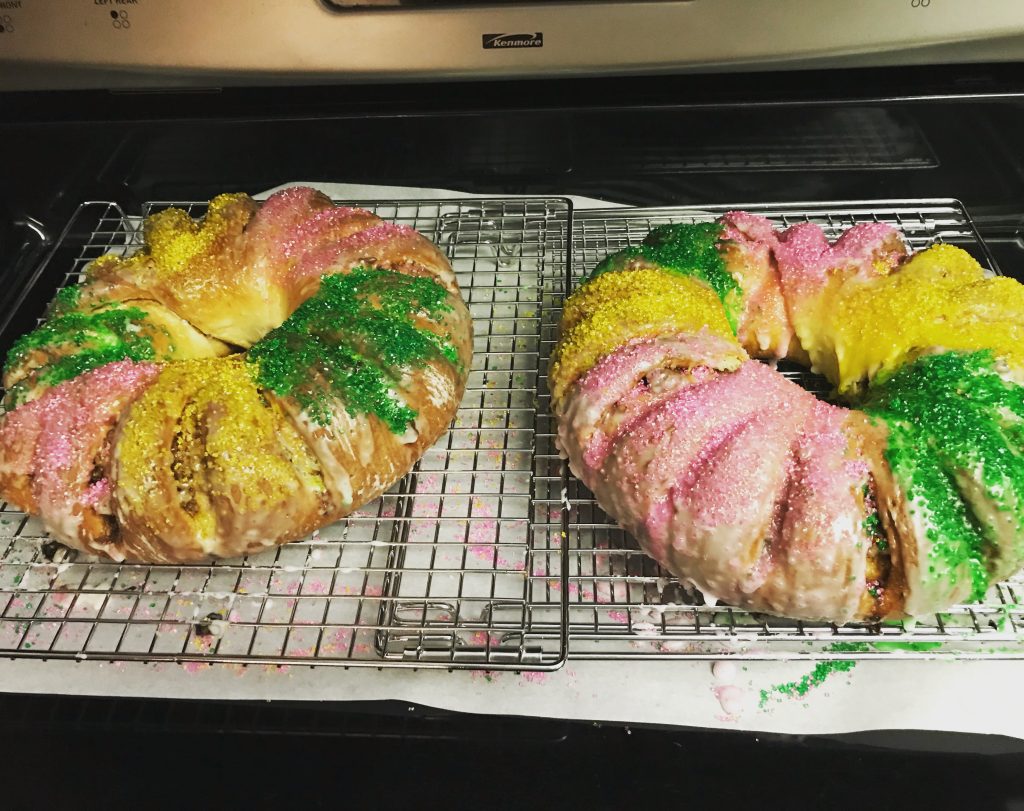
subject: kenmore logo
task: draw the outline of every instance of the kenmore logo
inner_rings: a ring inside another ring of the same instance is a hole
[[[483,49],[507,48],[522,48],[543,47],[543,32],[535,33],[505,34],[483,34]]]

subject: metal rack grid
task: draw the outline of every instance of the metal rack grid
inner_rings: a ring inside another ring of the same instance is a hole
[[[798,169],[819,171],[924,169],[938,166],[938,159],[916,121],[898,111],[876,107],[851,107],[838,109],[807,109],[797,112],[765,109],[729,111],[723,127],[721,114],[712,121],[697,114],[688,116],[677,111],[648,111],[644,127],[638,132],[635,118],[621,119],[620,123],[600,121],[602,137],[596,141],[579,143],[579,162],[600,165],[610,150],[633,173],[671,174],[676,173],[792,171]],[[755,116],[760,126],[750,126]]]
[[[388,220],[411,225],[439,245],[449,256],[474,319],[474,357],[466,394],[450,430],[391,491],[349,517],[299,541],[240,559],[191,566],[118,564],[75,553],[48,539],[40,522],[4,504],[0,512],[0,656],[124,660],[508,669],[555,669],[566,658],[565,604],[552,625],[551,601],[564,575],[561,525],[535,520],[531,504],[563,486],[549,459],[534,460],[537,434],[550,438],[549,418],[536,399],[542,310],[564,294],[568,258],[570,205],[566,199],[356,202]],[[72,257],[62,278],[41,268],[31,295],[39,304],[50,299],[58,285],[77,282],[86,264],[105,253],[129,253],[141,245],[140,218],[130,218],[113,202],[90,202],[80,207],[46,262]],[[199,217],[206,203],[147,203],[143,216],[173,204]],[[544,595],[545,627],[534,631],[534,600]]]
[[[818,658],[864,658],[897,654],[922,658],[943,656],[1024,658],[1024,575],[994,586],[982,603],[958,606],[924,621],[842,626],[790,620],[705,603],[699,593],[686,588],[642,552],[635,542],[598,507],[590,491],[572,477],[565,492],[568,507],[570,656],[578,658],[786,658],[809,653]],[[803,220],[820,223],[832,239],[857,222],[884,221],[899,227],[909,245],[916,250],[941,241],[962,246],[994,270],[998,270],[961,203],[951,200],[853,202],[849,203],[714,206],[695,209],[621,209],[577,212],[573,227],[572,286],[604,256],[640,241],[654,227],[671,222],[710,220],[730,209],[744,209],[767,217],[784,227]],[[807,388],[823,394],[821,380],[795,367],[783,371]],[[553,343],[555,333],[545,333],[546,340]]]

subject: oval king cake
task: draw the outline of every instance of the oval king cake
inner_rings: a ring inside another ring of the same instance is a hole
[[[603,260],[567,301],[549,376],[560,446],[573,472],[652,558],[708,596],[751,611],[840,623],[921,616],[985,595],[988,585],[1018,570],[1024,559],[1024,285],[986,273],[966,251],[940,244],[910,255],[896,229],[877,223],[856,224],[831,244],[820,227],[806,222],[778,232],[767,219],[734,211],[711,223],[667,225],[653,230],[642,242]],[[820,400],[773,368],[773,360],[794,360],[825,376],[835,389],[837,405]]]
[[[262,206],[241,193],[216,197],[199,223],[177,208],[165,210],[145,220],[145,246],[131,257],[104,256],[88,265],[83,283],[61,291],[42,325],[13,344],[3,373],[5,415],[0,420],[0,495],[39,517],[52,536],[74,548],[118,560],[182,562],[245,554],[300,537],[363,506],[393,484],[448,427],[464,392],[472,351],[471,321],[451,267],[439,250],[411,228],[387,223],[365,210],[337,206],[313,189],[294,187],[271,196]]]

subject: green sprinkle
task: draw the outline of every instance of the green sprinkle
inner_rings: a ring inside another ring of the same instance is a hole
[[[856,660],[825,660],[817,663],[812,671],[798,680],[777,685],[760,691],[759,708],[764,708],[773,697],[788,698],[804,697],[810,690],[819,686],[830,676],[835,673],[851,671],[856,665]]]
[[[736,332],[742,292],[738,282],[727,270],[718,248],[723,226],[717,223],[679,223],[661,226],[651,231],[639,246],[631,247],[610,256],[598,264],[589,278],[592,279],[606,272],[622,270],[632,259],[641,258],[675,273],[700,279],[711,287],[723,303],[730,325]]]
[[[16,340],[9,353],[8,364],[13,360],[19,360],[32,351],[66,343],[77,345],[95,344],[110,345],[125,338],[130,326],[145,317],[146,313],[141,308],[116,306],[99,312],[90,314],[78,312],[65,313],[49,320],[33,331]]]
[[[82,289],[82,285],[73,285],[60,289],[54,299],[51,311],[52,315],[57,315],[69,312],[75,310],[79,303]]]
[[[878,550],[884,552],[888,550],[889,545],[884,533],[879,513],[875,510],[868,515],[862,523],[864,531],[874,543]]]
[[[880,381],[873,382],[864,405],[865,412],[888,425],[889,435],[886,458],[914,507],[930,527],[926,534],[931,543],[930,559],[920,562],[932,578],[943,578],[954,584],[968,577],[974,601],[984,597],[993,573],[1008,573],[1024,556],[1024,547],[1019,539],[1013,549],[1005,549],[995,519],[974,509],[979,495],[1013,523],[1016,538],[1024,538],[1024,500],[1016,497],[1024,491],[1024,458],[1018,453],[1016,436],[1024,429],[1024,388],[1003,380],[995,371],[995,360],[989,351],[965,353],[951,352],[921,357]],[[962,477],[970,477],[972,487],[961,486]]]
[[[442,358],[459,367],[458,353],[451,342],[413,323],[417,313],[435,321],[450,308],[448,291],[435,280],[372,268],[357,268],[349,273],[323,276],[319,292],[301,305],[281,326],[272,331],[248,351],[246,360],[257,365],[257,384],[280,396],[293,396],[314,422],[324,426],[330,422],[330,403],[334,396],[341,399],[350,415],[374,413],[395,433],[402,433],[417,413],[399,400],[395,389],[404,369],[420,367],[430,360]]]
[[[904,651],[925,652],[937,650],[943,648],[943,643],[939,642],[909,642],[887,641],[870,642],[871,646],[881,651]]]
[[[155,354],[151,335],[139,327],[148,314],[140,308],[117,305],[94,313],[68,312],[52,317],[35,330],[16,340],[8,355],[4,374],[34,352],[42,352],[50,361],[43,364],[37,374],[12,387],[9,397],[13,406],[22,402],[29,389],[40,385],[52,386],[73,378],[86,371],[119,360],[130,359],[136,361],[154,360]]]

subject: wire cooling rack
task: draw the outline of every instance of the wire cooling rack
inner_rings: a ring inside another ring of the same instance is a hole
[[[0,656],[50,658],[509,669],[554,669],[564,661],[566,650],[563,525],[542,506],[556,502],[564,484],[562,465],[552,454],[550,416],[537,396],[541,359],[541,323],[553,321],[544,310],[561,302],[567,277],[570,205],[566,199],[356,202],[386,219],[413,226],[439,245],[450,258],[474,320],[474,357],[465,397],[450,430],[392,490],[348,518],[297,542],[240,559],[185,566],[116,564],[76,553],[49,540],[39,521],[5,505],[0,510]],[[140,222],[109,201],[83,203],[18,304],[39,314],[59,286],[77,282],[86,264],[107,252],[130,253],[141,245]],[[144,205],[143,216],[174,204],[200,217],[206,203],[155,202]],[[537,603],[544,614],[543,629],[535,629]]]
[[[699,593],[687,589],[638,549],[637,544],[598,507],[591,492],[571,477],[565,495],[568,512],[570,656],[578,658],[786,658],[809,653],[818,658],[861,658],[887,655],[1024,658],[1024,576],[994,586],[981,603],[956,606],[941,614],[911,622],[838,626],[777,618],[720,605],[706,605]],[[999,272],[961,203],[949,200],[767,205],[752,204],[694,209],[620,209],[580,211],[574,217],[570,287],[608,254],[639,242],[652,228],[668,222],[708,221],[733,208],[764,215],[783,227],[808,220],[820,224],[832,239],[857,222],[880,221],[896,225],[915,251],[937,242],[956,243]],[[823,394],[821,380],[794,367],[783,371],[806,387]],[[548,354],[557,334],[554,327],[545,333],[544,355]]]

